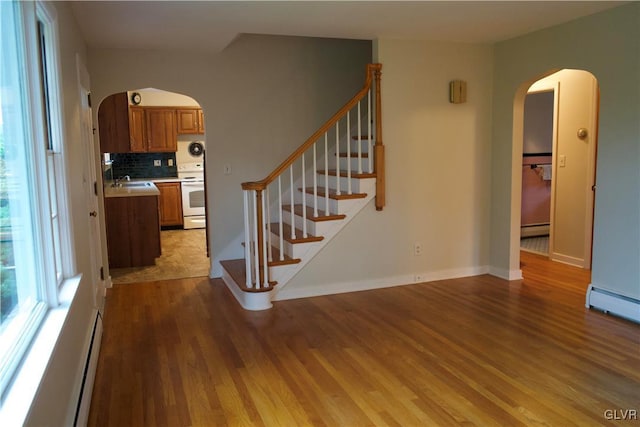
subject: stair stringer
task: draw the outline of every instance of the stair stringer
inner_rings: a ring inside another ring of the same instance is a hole
[[[346,215],[345,219],[332,221],[336,223],[323,235],[324,239],[319,242],[315,242],[301,258],[301,262],[297,264],[282,266],[270,267],[270,277],[278,282],[278,284],[271,295],[272,300],[277,301],[278,292],[285,288],[288,283],[319,253],[323,250],[326,245],[361,211],[375,198],[374,192],[370,190],[365,198],[349,200],[349,205],[342,213]]]

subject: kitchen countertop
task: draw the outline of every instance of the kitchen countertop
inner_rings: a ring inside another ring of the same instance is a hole
[[[146,179],[147,181],[151,181],[155,183],[163,183],[178,182],[182,182],[183,180],[177,177],[167,177],[165,178],[154,178]],[[132,181],[136,181],[133,178]]]
[[[151,196],[157,196],[161,193],[151,180],[132,180],[130,181],[122,181],[122,186],[114,187],[112,185],[113,181],[105,181],[104,192],[105,198],[118,197],[128,197]]]

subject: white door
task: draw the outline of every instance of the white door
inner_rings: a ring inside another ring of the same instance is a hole
[[[81,111],[80,115],[81,121],[82,139],[81,143],[84,149],[83,185],[89,221],[91,270],[95,308],[102,309],[105,289],[104,274],[102,263],[102,246],[100,238],[99,203],[97,192],[97,184],[94,137],[93,132],[92,112],[90,100],[90,92],[88,88],[88,72],[78,57],[77,60],[79,91]]]

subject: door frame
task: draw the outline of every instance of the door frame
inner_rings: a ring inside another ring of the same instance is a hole
[[[523,150],[524,101],[530,87],[536,82],[563,69],[554,69],[522,83],[516,92],[513,105],[512,162],[512,188],[510,248],[510,263],[509,280],[522,279],[522,273],[520,269],[520,229],[522,190],[522,181],[521,170]],[[589,147],[587,164],[585,166],[588,180],[591,185],[585,186],[586,195],[585,206],[585,221],[584,240],[585,244],[584,257],[581,267],[587,269],[591,269],[593,248],[596,165],[599,122],[599,101],[600,97],[598,80],[591,71],[582,69],[575,70],[588,72],[594,77],[592,90],[594,94],[588,126],[593,131],[593,143]],[[555,180],[557,164],[557,145],[558,119],[560,100],[560,83],[556,82],[554,92],[554,121],[552,167],[552,180],[549,253],[550,259],[553,252],[553,220],[555,205]]]

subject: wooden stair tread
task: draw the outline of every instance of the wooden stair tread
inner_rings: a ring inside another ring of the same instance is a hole
[[[350,155],[351,158],[358,158],[358,153],[356,152],[351,152]],[[349,153],[339,153],[339,157],[343,158],[347,158]],[[359,153],[361,154],[361,158],[369,158],[368,153]]]
[[[314,216],[314,210],[312,206],[307,206],[306,209],[307,214],[306,217],[309,220],[316,222],[328,221],[335,220],[341,220],[347,217],[343,214],[332,214],[326,215],[325,211],[318,209],[318,217]],[[295,204],[294,207],[294,214],[303,217],[303,204]],[[284,211],[291,212],[291,205],[284,205],[283,208]]]
[[[298,243],[304,243],[315,242],[323,240],[325,238],[322,236],[314,236],[308,233],[306,238],[302,237],[303,235],[303,231],[299,229],[295,228],[295,233],[296,237],[292,239],[291,235],[292,227],[288,224],[283,222],[283,239],[288,242],[293,244]],[[279,236],[279,223],[272,223],[270,225],[272,233]]]
[[[330,199],[339,200],[357,199],[362,198],[366,198],[368,194],[364,193],[357,193],[347,194],[344,190],[339,196],[334,189],[330,189],[328,196]],[[317,192],[318,197],[325,197],[326,191],[325,187],[318,187]],[[307,187],[304,191],[309,194],[314,194],[313,187]],[[299,188],[299,191],[303,191],[303,189]]]
[[[235,259],[233,260],[224,260],[219,262],[226,271],[227,271],[238,287],[242,290],[246,292],[266,292],[272,290],[275,285],[277,285],[276,281],[269,281],[269,287],[261,288],[257,289],[253,288],[249,288],[246,286],[245,259]]]
[[[352,170],[351,174],[351,178],[362,179],[372,178],[376,178],[376,174],[374,173],[359,173],[355,172]],[[334,169],[329,169],[328,171],[328,175],[331,176],[336,176],[336,170]],[[340,174],[341,177],[348,177],[348,175],[347,171],[341,171]],[[325,170],[318,170],[317,173],[323,175],[325,174]]]

